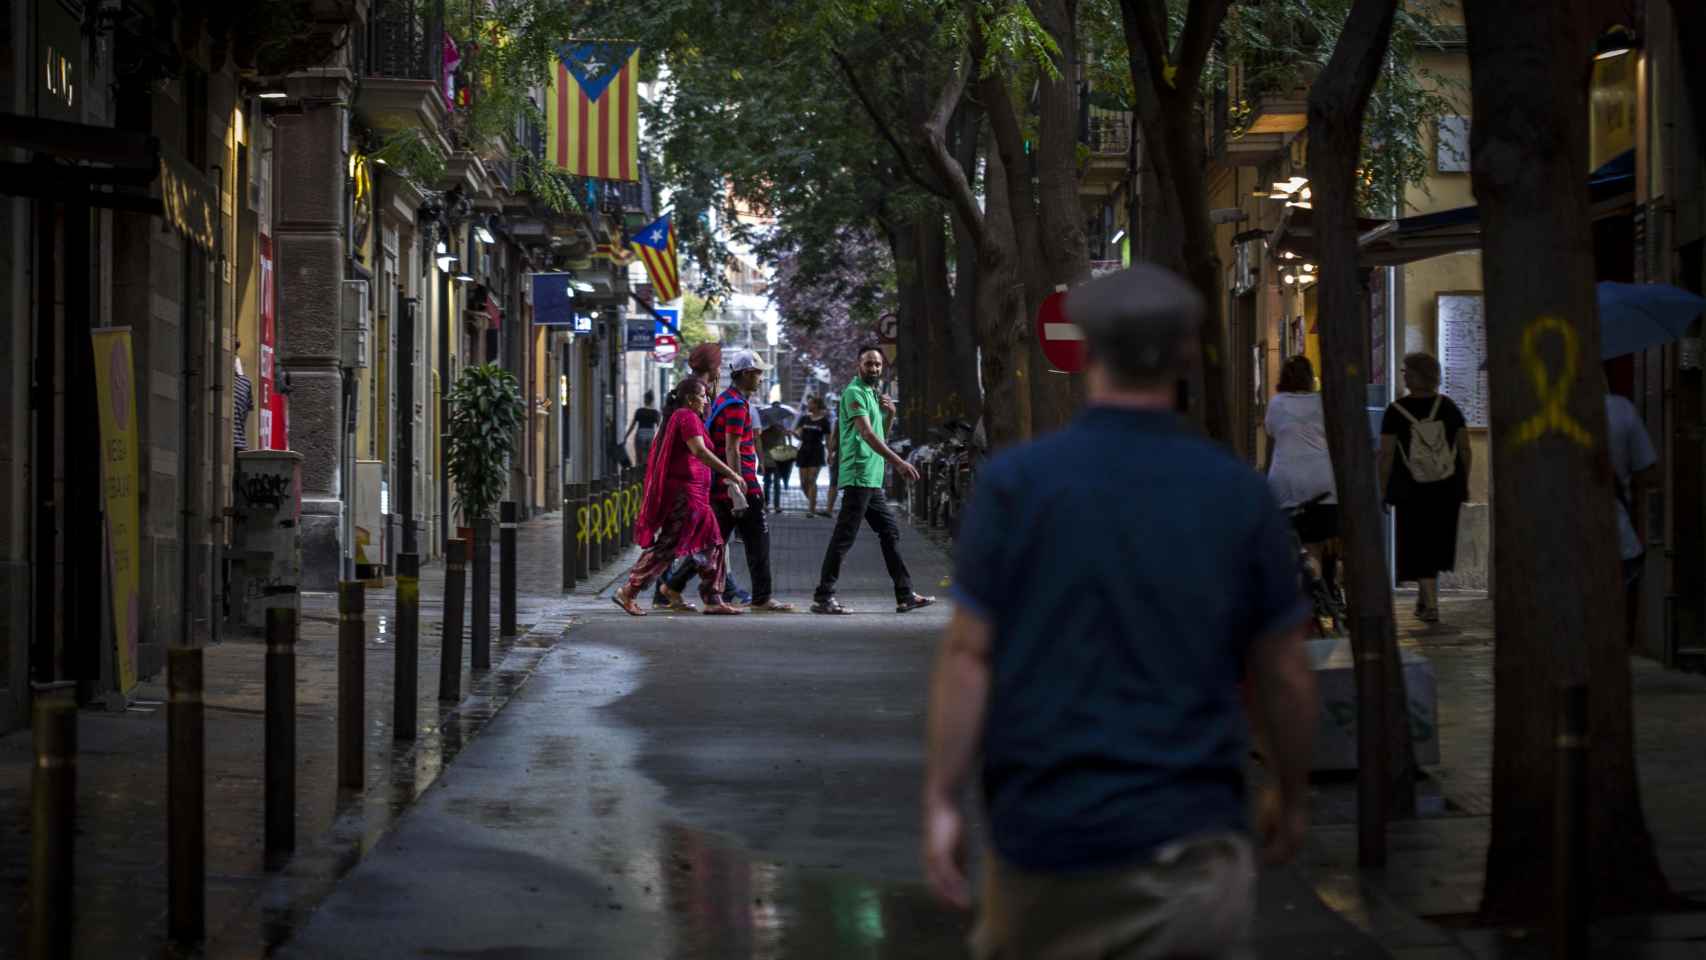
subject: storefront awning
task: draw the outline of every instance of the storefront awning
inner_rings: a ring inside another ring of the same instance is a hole
[[[1395,266],[1450,253],[1479,249],[1481,242],[1481,224],[1478,206],[1466,206],[1438,212],[1388,221],[1360,232],[1361,265],[1365,267]],[[1593,172],[1588,181],[1591,214],[1594,220],[1627,212],[1633,205],[1634,177],[1634,153],[1631,149],[1620,155]]]

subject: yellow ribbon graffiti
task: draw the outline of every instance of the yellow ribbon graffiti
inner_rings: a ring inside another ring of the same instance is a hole
[[[1570,415],[1567,406],[1570,388],[1578,373],[1579,359],[1579,345],[1575,331],[1562,318],[1555,315],[1545,315],[1536,319],[1525,331],[1521,351],[1522,364],[1532,381],[1541,409],[1518,426],[1513,442],[1519,446],[1529,444],[1549,433],[1557,433],[1584,446],[1592,446],[1592,437],[1585,427]],[[1563,357],[1559,375],[1554,379],[1538,350],[1538,342],[1541,335],[1549,332],[1557,334],[1562,343]]]
[[[587,507],[582,506],[577,508],[576,515],[576,543],[586,544],[590,536],[589,523],[589,511]]]
[[[606,539],[614,539],[617,532],[616,505],[615,499],[612,495],[604,500],[604,535]]]

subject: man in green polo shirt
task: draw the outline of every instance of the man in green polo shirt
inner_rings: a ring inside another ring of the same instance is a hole
[[[885,561],[894,584],[898,614],[930,605],[935,600],[912,591],[910,576],[898,550],[900,527],[882,492],[885,462],[894,465],[904,478],[916,482],[919,472],[885,444],[886,431],[895,409],[893,401],[876,393],[886,361],[880,347],[862,347],[858,354],[858,377],[841,392],[838,459],[841,505],[811,609],[818,614],[850,614],[835,598],[835,587],[845,555],[855,541],[861,521],[868,523],[878,534]]]

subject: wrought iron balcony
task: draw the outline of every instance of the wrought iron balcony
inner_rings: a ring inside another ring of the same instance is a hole
[[[371,76],[395,79],[426,80],[441,84],[444,67],[444,0],[375,0],[368,28],[367,74]]]
[[[1089,108],[1088,129],[1088,145],[1092,154],[1101,157],[1125,157],[1131,147],[1132,116],[1130,112],[1112,110],[1093,106]]]

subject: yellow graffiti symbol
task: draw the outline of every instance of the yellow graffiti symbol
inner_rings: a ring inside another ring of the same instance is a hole
[[[614,497],[607,497],[604,503],[604,536],[608,539],[614,539],[617,532],[616,505]]]
[[[590,533],[588,523],[588,507],[577,507],[576,516],[576,542],[584,544],[588,541]]]
[[[1577,375],[1579,362],[1579,344],[1574,330],[1560,317],[1552,315],[1538,317],[1525,331],[1521,351],[1521,362],[1534,384],[1535,394],[1542,408],[1518,427],[1513,441],[1518,445],[1528,444],[1549,433],[1556,432],[1584,446],[1592,446],[1591,434],[1566,410],[1570,387]],[[1545,362],[1538,352],[1538,342],[1541,335],[1548,332],[1556,333],[1563,345],[1563,359],[1558,378],[1553,379]]]

